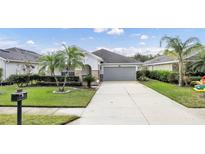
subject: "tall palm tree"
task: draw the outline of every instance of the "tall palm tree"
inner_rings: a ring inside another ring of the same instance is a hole
[[[205,72],[205,52],[203,49],[203,51],[199,53],[199,54],[193,62],[191,62],[191,66],[190,64],[192,70],[195,72]]]
[[[75,68],[80,67],[84,66],[83,65],[83,59],[84,55],[80,49],[77,49],[79,48],[72,46],[68,46],[67,48],[67,46],[63,44],[64,50],[60,51],[59,50],[59,54],[61,58],[61,68],[62,70],[62,66],[67,72],[75,70]],[[63,86],[62,87],[61,91],[64,91],[65,90],[65,86],[67,81],[68,73],[65,73]]]
[[[60,60],[60,56],[56,53],[50,53],[46,55],[40,57],[39,62],[40,60],[40,65],[39,65],[40,67],[39,72],[47,71],[48,72],[52,75],[50,76],[53,76],[56,82],[57,87],[59,86],[59,82],[55,74],[55,71],[58,67],[59,69],[61,65]]]
[[[166,45],[165,47],[166,49],[164,53],[166,55],[174,57],[178,60],[179,72],[179,86],[183,86],[183,77],[185,73],[184,65],[185,59],[188,55],[190,55],[193,51],[197,51],[201,49],[202,49],[202,45],[200,43],[199,39],[195,37],[192,37],[188,39],[184,42],[178,37],[171,37],[166,36],[162,37],[160,42],[160,46],[162,46],[162,43],[165,43]]]

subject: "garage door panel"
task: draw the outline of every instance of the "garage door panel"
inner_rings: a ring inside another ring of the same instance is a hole
[[[136,80],[136,67],[104,67],[104,71],[103,80],[106,81],[132,81]]]

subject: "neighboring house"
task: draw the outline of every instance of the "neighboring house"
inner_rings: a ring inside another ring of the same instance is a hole
[[[11,48],[7,49],[4,49],[6,50],[0,49],[0,68],[4,69],[3,70],[3,80],[7,79],[10,75],[15,74],[23,74],[25,73],[24,69],[25,67],[25,63],[29,63],[28,62],[32,65],[33,69],[32,68],[32,73],[38,73],[38,60],[40,56],[40,55],[32,51],[22,49],[18,48]]]
[[[161,55],[156,57],[155,58],[150,60],[143,63],[143,65],[147,67],[147,69],[152,71],[153,70],[161,70],[174,71],[178,71],[178,60],[171,57],[169,57],[165,55]],[[189,56],[184,60],[188,61],[192,61],[195,60],[195,59],[198,54],[196,53],[193,54]]]
[[[161,56],[158,56],[155,58],[147,61],[142,64],[147,67],[147,69],[151,71],[156,70],[162,70],[175,71],[179,70],[178,69],[177,61],[178,62],[176,59],[163,55],[159,55]]]
[[[102,58],[103,62],[102,60],[100,67],[100,72],[101,80],[106,81],[118,81],[122,80],[127,81],[135,81],[136,79],[136,71],[141,64],[141,63],[137,61],[134,59],[118,54],[104,49],[101,49],[94,52],[92,53],[101,58]]]

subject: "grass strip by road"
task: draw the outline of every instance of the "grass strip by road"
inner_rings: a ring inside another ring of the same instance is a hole
[[[23,115],[22,118],[22,124],[25,125],[61,125],[66,124],[79,118],[78,116],[68,115]],[[0,114],[0,125],[16,125],[16,115],[14,114]]]
[[[192,108],[205,108],[205,98],[203,97],[203,93],[198,92],[194,91],[192,87],[180,87],[177,85],[163,82],[155,80],[148,80],[150,81],[139,82],[146,86],[162,94],[179,103],[187,107]]]

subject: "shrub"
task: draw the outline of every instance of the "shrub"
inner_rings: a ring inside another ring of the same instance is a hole
[[[2,81],[3,71],[2,67],[1,69],[0,67],[0,81]]]
[[[39,82],[41,82],[43,85],[43,82],[52,83],[50,82],[55,83],[55,78],[52,76],[43,76],[35,74],[33,75],[12,75],[6,80],[12,83],[14,83],[18,85],[19,87],[23,86],[27,85],[26,86],[30,83],[34,81]],[[73,76],[75,77],[67,77],[67,82],[78,82],[80,81],[78,76]],[[64,77],[62,76],[56,76],[56,78],[57,78],[59,82],[63,82],[64,81]]]
[[[90,88],[91,87],[91,83],[95,81],[95,77],[92,76],[92,75],[88,75],[84,77],[83,80],[83,81],[87,82],[87,87]]]
[[[144,77],[148,77],[150,72],[149,70],[139,70],[141,71],[137,71],[136,74],[137,80],[139,80],[143,78]]]
[[[137,71],[137,79],[141,81],[144,80],[144,81],[148,80],[144,77],[146,77],[157,80],[165,82],[174,83],[178,83],[178,73],[169,71],[161,70],[147,71],[149,70],[140,70],[142,71]]]
[[[169,83],[173,83],[177,84],[178,82],[178,73],[174,72],[172,72],[168,75],[167,79],[168,77],[168,81]]]
[[[176,83],[178,82],[178,74],[174,72],[162,70],[153,70],[155,71],[150,71],[150,72],[148,77],[154,79],[165,82]]]

